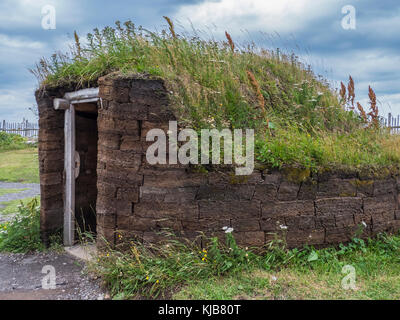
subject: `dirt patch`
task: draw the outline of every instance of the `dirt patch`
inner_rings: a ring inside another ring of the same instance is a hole
[[[104,299],[105,294],[101,288],[99,280],[94,279],[87,274],[85,264],[80,260],[74,259],[70,255],[63,253],[50,252],[46,253],[26,254],[0,254],[0,300],[100,300]],[[44,266],[50,266],[54,267],[56,275],[56,288],[47,290],[42,288],[42,280],[47,274],[42,272]]]

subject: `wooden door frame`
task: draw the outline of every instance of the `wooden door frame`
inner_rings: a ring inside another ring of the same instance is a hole
[[[57,110],[65,110],[64,125],[64,137],[65,141],[64,154],[64,169],[65,173],[64,198],[64,213],[63,211],[64,222],[63,241],[65,246],[69,247],[74,245],[75,239],[75,167],[76,137],[75,112],[75,106],[81,104],[98,102],[99,100],[98,94],[100,90],[97,88],[90,89],[85,89],[65,94],[64,99],[54,99],[54,108]]]
[[[70,106],[65,112],[64,132],[65,140],[64,159],[65,181],[64,208],[64,246],[73,246],[75,239],[75,160],[76,142],[75,119],[75,108],[73,104],[70,104]]]

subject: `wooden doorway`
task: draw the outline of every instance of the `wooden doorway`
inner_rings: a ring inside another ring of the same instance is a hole
[[[65,140],[64,161],[64,212],[63,237],[65,246],[74,246],[78,228],[84,228],[83,231],[89,231],[94,232],[96,228],[95,223],[95,204],[97,196],[97,177],[96,173],[97,165],[97,116],[99,99],[98,96],[98,88],[93,89],[86,89],[66,94],[63,99],[54,99],[54,108],[58,110],[65,110],[64,133]],[[89,222],[89,229],[86,228]]]

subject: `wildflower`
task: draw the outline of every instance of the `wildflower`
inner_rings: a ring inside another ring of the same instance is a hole
[[[160,283],[159,282],[159,280],[156,280],[156,284]]]
[[[281,230],[287,230],[288,228],[288,227],[284,225],[281,225],[279,226]]]
[[[235,230],[233,228],[229,228],[225,230],[225,233],[229,234],[227,233],[231,233]]]
[[[146,280],[149,280],[149,276],[146,276]]]
[[[362,220],[362,224],[364,227],[365,229],[367,226],[367,224],[363,221]]]

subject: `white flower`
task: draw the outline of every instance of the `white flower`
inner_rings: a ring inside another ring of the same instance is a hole
[[[233,228],[229,227],[225,227],[222,229],[226,232],[224,233],[231,233],[235,230]]]
[[[279,229],[286,230],[288,229],[288,227],[284,225],[280,225],[279,227],[281,228]]]
[[[271,276],[271,280],[273,281],[277,281],[277,277],[273,276]]]
[[[367,226],[367,224],[363,221],[362,220],[362,224],[364,227],[365,229]]]

